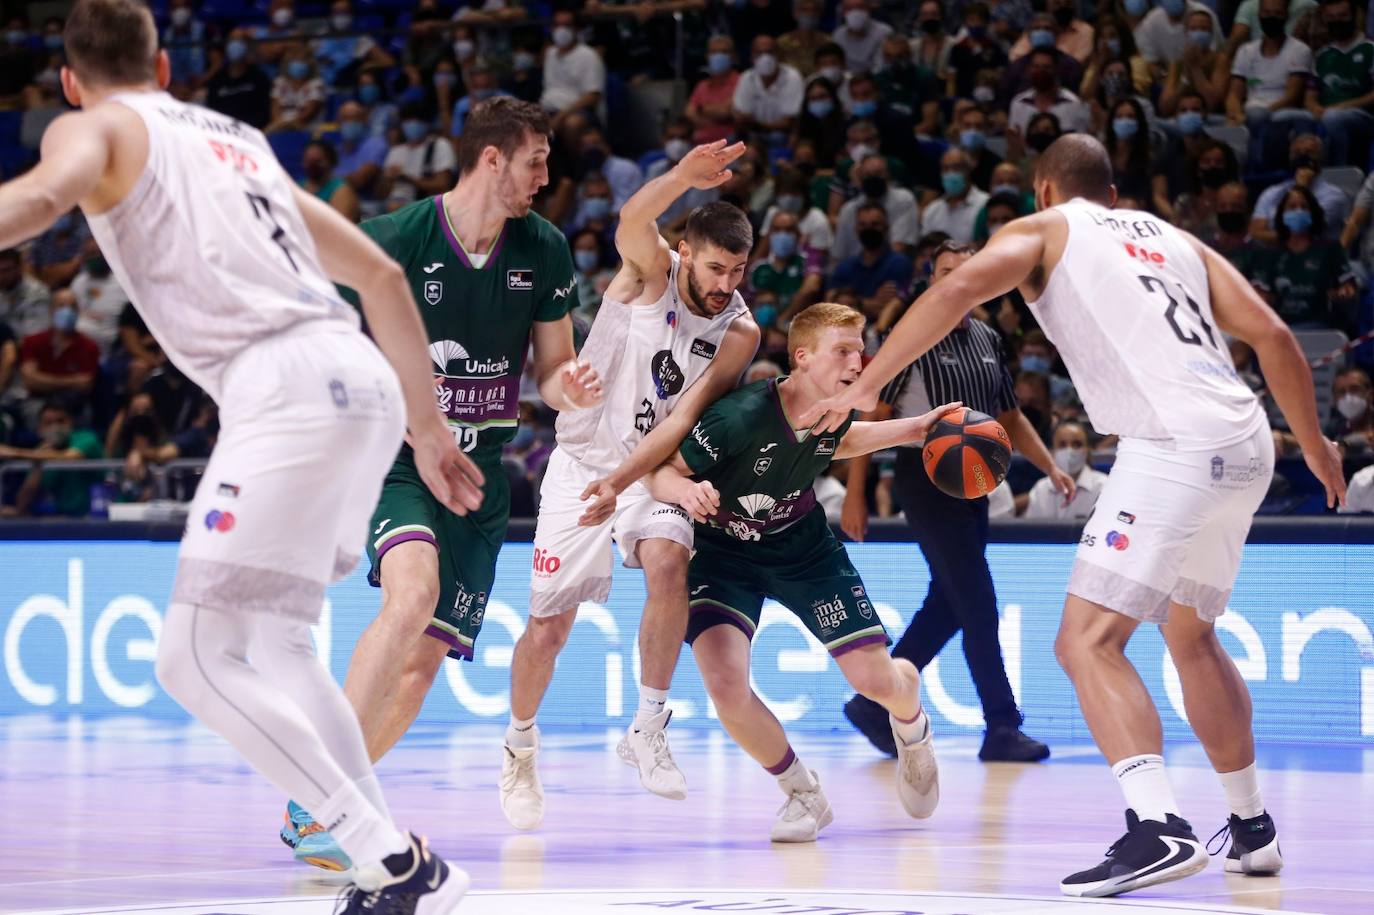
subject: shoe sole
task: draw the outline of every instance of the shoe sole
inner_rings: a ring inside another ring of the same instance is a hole
[[[312,856],[306,856],[296,859],[302,862],[323,870],[335,872],[342,872],[350,869],[334,859]]]
[[[471,888],[471,878],[467,873],[450,865],[448,879],[435,891],[419,897],[416,904],[415,915],[447,915],[455,910]]]
[[[770,841],[777,844],[802,844],[816,841],[819,831],[832,823],[834,819],[832,807],[827,806],[818,821],[816,833],[807,838],[779,838],[774,836],[770,837]]]
[[[686,791],[661,791],[654,788],[646,781],[640,768],[636,757],[626,741],[622,739],[618,744],[616,750],[618,757],[627,765],[636,770],[639,775],[640,785],[654,795],[673,800],[684,800],[687,796]]]
[[[1239,859],[1227,858],[1224,867],[1225,872],[1249,876],[1274,876],[1284,867],[1277,839],[1267,845],[1250,852],[1242,853]]]
[[[522,831],[531,831],[538,828],[541,825],[544,818],[544,813],[542,806],[536,819],[527,825],[523,825],[514,818],[506,807],[503,797],[501,806],[503,814],[512,827]]]
[[[1068,885],[1064,883],[1060,884],[1061,893],[1068,896],[1098,898],[1118,895],[1151,886],[1182,879],[1200,872],[1206,868],[1209,857],[1199,842],[1171,837],[1175,841],[1193,847],[1193,854],[1186,860],[1167,868],[1150,873],[1146,876],[1124,875],[1089,884]]]
[[[1048,747],[1043,753],[1031,756],[1019,757],[989,755],[985,756],[981,750],[977,758],[982,762],[1019,763],[1029,763],[1040,762],[1049,759],[1052,754]]]

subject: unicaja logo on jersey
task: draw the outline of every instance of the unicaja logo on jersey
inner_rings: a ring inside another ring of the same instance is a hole
[[[455,359],[466,359],[470,356],[463,346],[455,341],[449,340],[442,340],[431,343],[427,349],[440,374],[447,374],[449,363]]]

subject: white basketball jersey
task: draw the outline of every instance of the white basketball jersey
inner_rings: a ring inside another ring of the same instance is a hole
[[[670,250],[671,264],[665,293],[652,305],[631,306],[605,297],[580,354],[601,376],[606,396],[598,407],[559,413],[556,426],[558,445],[582,464],[609,471],[618,465],[648,432],[671,411],[683,393],[702,376],[711,363],[729,326],[748,310],[738,291],[721,313],[713,317],[698,316],[689,310],[678,294],[679,256]]]
[[[1227,445],[1248,438],[1267,419],[1256,397],[1235,372],[1225,340],[1212,312],[1206,266],[1194,247],[1171,225],[1149,212],[1109,209],[1078,198],[1056,208],[1069,222],[1065,250],[1038,302],[1027,303],[1044,331],[1056,345],[1095,429],[1100,433],[1156,441],[1186,450]]]
[[[149,136],[147,165],[127,197],[109,211],[86,219],[112,271],[169,358],[210,395],[217,398],[221,373],[230,360],[252,343],[304,321],[327,319],[358,328],[357,312],[342,301],[317,261],[315,246],[292,196],[292,183],[259,130],[216,112],[180,102],[163,92],[133,92],[114,95],[109,103],[123,105],[140,114]]]

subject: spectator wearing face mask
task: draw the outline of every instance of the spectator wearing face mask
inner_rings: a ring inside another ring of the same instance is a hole
[[[1227,46],[1228,53],[1232,54],[1245,43],[1258,37],[1262,34],[1260,22],[1260,0],[1243,0],[1237,8]],[[1287,13],[1285,31],[1287,35],[1306,34],[1316,17],[1319,6],[1318,0],[1291,0]]]
[[[841,106],[834,86],[826,78],[818,78],[811,81],[805,89],[805,101],[797,120],[793,138],[793,147],[803,141],[813,146],[817,165],[822,168],[833,169],[839,155],[845,148],[845,113]]]
[[[86,258],[81,269],[73,279],[70,288],[76,300],[79,315],[76,329],[96,343],[99,348],[102,358],[109,353],[119,336],[119,318],[128,299],[103,255],[97,250]]]
[[[865,247],[861,242],[859,213],[863,207],[877,205],[883,212],[884,247],[889,243],[899,252],[906,252],[914,247],[921,234],[919,209],[915,195],[905,188],[893,185],[889,177],[889,162],[880,154],[866,154],[855,169],[861,193],[847,202],[839,209],[836,221],[835,242],[831,252],[833,261],[838,262],[858,255]]]
[[[1149,65],[1138,52],[1132,32],[1123,20],[1114,16],[1099,20],[1096,28],[1094,49],[1084,65],[1083,78],[1078,90],[1085,96],[1092,97],[1096,95],[1105,69],[1112,63],[1119,62],[1125,65],[1134,93],[1148,95],[1154,90],[1154,76]]]
[[[933,74],[942,86],[948,77],[950,55],[955,42],[954,38],[946,33],[943,7],[939,0],[922,0],[918,8],[914,35],[910,40],[914,63]]]
[[[1309,129],[1313,117],[1303,107],[1307,82],[1313,70],[1312,52],[1307,45],[1284,34],[1287,0],[1262,0],[1260,23],[1263,36],[1240,47],[1232,63],[1230,87],[1226,107],[1228,122],[1237,125],[1244,124],[1251,133],[1250,159],[1259,168],[1271,168],[1281,160],[1281,152],[1293,132]]]
[[[57,288],[68,284],[78,271],[85,258],[96,248],[84,217],[78,209],[74,209],[61,216],[33,242],[28,253],[29,266],[40,281],[50,288]]]
[[[780,318],[784,320],[818,300],[823,285],[820,273],[808,272],[807,259],[800,246],[799,223],[795,213],[778,211],[773,217],[770,228],[762,243],[767,255],[752,263],[746,278],[747,286],[753,297],[762,292],[775,294]]]
[[[1328,422],[1326,430],[1327,436],[1343,446],[1348,454],[1364,454],[1374,447],[1374,387],[1368,374],[1364,369],[1353,366],[1342,370],[1333,378],[1332,395],[1333,414]]]
[[[1044,70],[1044,65],[1036,66],[1035,60],[1045,54],[1049,55],[1048,68],[1056,85],[1076,91],[1082,83],[1083,67],[1075,58],[1062,52],[1055,46],[1053,38],[1057,31],[1057,24],[1047,11],[1033,15],[1029,34],[1034,34],[1035,38],[1026,54],[1018,58],[1013,58],[1001,76],[998,100],[1007,103],[1018,93],[1044,82],[1043,76],[1031,70]]]
[[[1169,63],[1160,100],[1160,112],[1167,116],[1177,114],[1177,102],[1183,92],[1192,91],[1200,94],[1206,111],[1220,111],[1228,93],[1230,77],[1230,58],[1217,41],[1211,26],[1212,20],[1204,11],[1190,9],[1185,18],[1187,40],[1182,57]]]
[[[1309,112],[1320,121],[1327,137],[1331,162],[1338,165],[1355,165],[1362,168],[1367,162],[1371,140],[1374,136],[1374,42],[1356,33],[1355,9],[1351,0],[1326,0],[1321,7],[1321,16],[1330,37],[1330,43],[1319,49],[1315,58],[1315,82],[1307,88],[1306,103]]]
[[[956,103],[954,126],[951,138],[972,162],[971,181],[977,187],[986,189],[990,187],[993,172],[1003,160],[987,147],[989,128],[987,115],[975,104],[968,102]]]
[[[1167,200],[1167,177],[1154,166],[1149,128],[1143,108],[1135,98],[1127,98],[1112,105],[1103,138],[1112,161],[1115,185],[1119,196],[1127,196],[1143,201]]]
[[[617,217],[618,208],[613,205],[613,193],[610,183],[600,171],[593,171],[586,174],[577,192],[577,202],[573,217],[567,228],[571,232],[578,232],[584,229],[594,231],[604,239],[610,239],[613,235],[613,227]]]
[[[207,70],[205,51],[206,28],[204,23],[195,16],[190,0],[171,0],[168,6],[168,24],[162,34],[162,42],[167,51],[171,72],[172,87],[176,88],[183,94],[199,87]]]
[[[76,413],[87,405],[99,370],[100,348],[95,342],[77,330],[79,313],[75,294],[69,289],[62,289],[53,294],[50,309],[50,325],[48,329],[22,338],[19,350],[19,374],[27,393],[33,398],[56,399],[65,403]]]
[[[842,0],[840,7],[841,24],[832,34],[832,40],[843,49],[845,56],[845,68],[852,73],[869,73],[876,67],[882,42],[892,31],[891,26],[872,17],[870,0]]]
[[[1025,214],[1022,203],[1022,195],[1018,193],[992,193],[975,223],[974,241],[981,244],[994,235],[1009,222]]]
[[[448,139],[433,132],[428,117],[428,112],[422,103],[408,103],[401,111],[402,142],[391,149],[387,155],[377,189],[378,197],[389,197],[397,187],[407,188],[406,195],[411,200],[444,192],[452,187],[455,178],[456,156],[452,145]]]
[[[1204,233],[1201,239],[1220,253],[1248,279],[1252,280],[1257,274],[1262,260],[1268,256],[1270,249],[1251,238],[1249,231],[1251,223],[1248,201],[1248,191],[1243,183],[1236,181],[1221,186],[1216,195],[1214,220],[1216,226],[1214,234]]]
[[[1134,30],[1135,42],[1145,60],[1152,65],[1159,76],[1163,76],[1169,64],[1182,58],[1190,40],[1188,36],[1187,13],[1191,11],[1203,11],[1210,20],[1214,46],[1222,46],[1222,37],[1219,24],[1211,9],[1195,0],[1160,0],[1159,4],[1144,16]]]
[[[797,220],[799,250],[807,259],[808,271],[822,273],[834,243],[834,234],[825,212],[811,204],[805,175],[796,168],[784,167],[779,170],[775,183],[775,193],[773,205],[766,211],[760,231],[766,234],[771,231],[774,218],[783,213],[792,214]]]
[[[0,509],[0,514],[24,516],[37,515],[57,515],[81,517],[89,513],[91,486],[101,480],[103,472],[44,470],[41,463],[32,469],[17,494],[14,508]],[[95,459],[103,457],[103,448],[98,437],[92,430],[76,427],[72,411],[61,401],[54,400],[43,405],[37,416],[37,429],[42,443],[35,449],[14,449],[6,447],[0,450],[0,457],[33,460],[37,461]]]
[[[849,288],[859,296],[859,307],[870,319],[875,318],[894,302],[903,303],[909,298],[914,274],[912,262],[906,255],[892,249],[889,243],[888,218],[881,205],[870,202],[860,206],[856,215],[860,252],[843,260],[837,265],[827,287],[831,289]]]
[[[1023,132],[1010,128],[1006,133],[1008,152],[1007,161],[1017,164],[1024,174],[1034,174],[1035,164],[1038,158],[1062,133],[1057,116],[1049,112],[1039,112],[1032,115],[1026,124]]]
[[[804,77],[811,76],[816,66],[815,54],[818,49],[831,41],[830,36],[818,29],[823,10],[821,0],[797,0],[793,7],[793,17],[797,28],[780,35],[777,40],[779,61],[794,68]]]
[[[543,61],[544,88],[539,104],[554,115],[552,127],[556,132],[566,117],[575,112],[591,112],[604,122],[605,114],[606,68],[599,54],[579,39],[577,18],[572,11],[562,10],[555,13],[551,35],[552,45],[545,53]]]
[[[1353,336],[1354,324],[1351,308],[1356,294],[1355,275],[1340,245],[1326,238],[1323,211],[1315,196],[1306,187],[1294,186],[1283,195],[1279,205],[1278,250],[1261,265],[1253,281],[1276,311],[1290,326],[1298,328],[1337,328]]]
[[[971,181],[972,161],[963,149],[951,148],[940,158],[942,195],[927,205],[922,214],[922,224],[926,231],[944,231],[953,241],[967,243],[972,241],[977,217],[988,200],[988,194]]]
[[[1277,213],[1280,200],[1295,185],[1309,189],[1321,205],[1329,238],[1336,240],[1351,208],[1351,199],[1344,190],[1327,181],[1322,174],[1324,159],[1324,146],[1322,140],[1314,134],[1302,134],[1293,138],[1289,145],[1289,161],[1294,177],[1267,187],[1257,199],[1250,233],[1257,239],[1269,244],[1277,243]]]
[[[357,222],[361,214],[358,195],[344,179],[336,174],[338,155],[332,144],[322,141],[311,141],[302,153],[302,177],[300,184],[302,188],[328,204],[351,222]]]
[[[253,35],[257,40],[257,57],[269,77],[275,77],[280,62],[288,50],[298,45],[303,36],[296,18],[294,0],[271,0],[268,11],[268,23],[257,28]]]
[[[692,140],[699,145],[731,137],[735,129],[733,103],[734,93],[741,75],[735,68],[735,55],[733,41],[727,35],[714,35],[707,42],[707,74],[694,88],[684,110],[685,115],[697,126]]]
[[[1087,518],[1092,512],[1098,497],[1107,479],[1107,474],[1097,471],[1087,463],[1090,456],[1086,431],[1079,422],[1060,422],[1052,436],[1053,459],[1057,468],[1073,479],[1076,485],[1073,498],[1067,502],[1048,476],[1038,480],[1029,491],[1024,518],[1035,520],[1067,520]]]
[[[341,105],[338,112],[339,130],[338,162],[336,172],[361,197],[370,197],[387,155],[388,145],[383,137],[369,134],[367,110],[358,102],[350,99]]]
[[[491,97],[510,94],[499,87],[495,72],[484,66],[478,66],[469,71],[465,84],[468,92],[454,103],[451,115],[451,136],[460,138],[466,117],[475,105]]]
[[[1091,114],[1089,108],[1077,95],[1061,86],[1056,71],[1056,51],[1038,47],[1027,56],[1026,77],[1031,87],[1013,97],[1009,110],[1008,126],[1026,136],[1031,118],[1037,114],[1054,114],[1062,132],[1088,132],[1091,126]]]
[[[605,291],[615,274],[607,246],[600,235],[593,230],[585,229],[572,235],[570,241],[577,278],[576,290],[578,297],[577,314],[590,326],[599,310]]]
[[[1169,198],[1175,199],[1193,188],[1196,163],[1205,148],[1210,148],[1212,138],[1205,132],[1206,116],[1206,102],[1199,92],[1189,89],[1181,92],[1176,99],[1169,99],[1176,113],[1170,135],[1176,142],[1166,155],[1160,157],[1160,164],[1167,177]]]
[[[962,35],[950,50],[946,94],[951,97],[973,98],[981,104],[993,102],[994,97],[990,88],[984,90],[985,98],[977,98],[980,74],[1000,71],[1008,64],[1008,56],[1001,43],[989,31],[991,18],[988,5],[980,0],[975,0],[964,7]]]
[[[615,154],[611,149],[603,131],[599,127],[589,126],[583,128],[580,133],[581,165],[584,173],[598,172],[604,175],[612,191],[612,209],[617,211],[644,183],[644,173],[636,163]]]
[[[381,78],[381,71],[365,70],[360,74],[355,94],[357,102],[363,106],[367,114],[368,133],[388,141],[393,131],[399,129],[400,113],[399,106],[392,100]]]
[[[330,7],[330,14],[326,34],[312,42],[312,50],[322,77],[329,86],[350,85],[356,80],[357,72],[364,66],[387,68],[395,65],[395,59],[366,34],[359,33],[355,28],[351,0],[334,0]]]
[[[537,103],[542,95],[543,89],[543,78],[537,49],[524,40],[516,42],[511,55],[511,69],[506,75],[502,85],[507,93],[523,101]]]
[[[324,82],[317,74],[312,60],[307,56],[304,48],[297,44],[283,54],[281,72],[273,82],[271,122],[263,129],[265,133],[287,130],[302,130],[312,123],[322,110],[326,93]]]
[[[862,73],[851,79],[848,109],[852,122],[862,121],[872,123],[878,130],[879,145],[886,155],[900,162],[918,162],[921,158],[915,140],[915,135],[921,128],[913,128],[912,118],[906,109],[888,104],[880,93],[875,77]],[[937,115],[930,125],[938,129],[938,109]]]
[[[1051,403],[1057,402],[1073,392],[1073,385],[1067,377],[1055,371],[1059,364],[1058,352],[1043,331],[1038,328],[1032,328],[1025,333],[1018,342],[1017,349],[1018,366],[1021,371],[1034,373],[1045,377],[1049,384],[1049,399]]]
[[[1075,0],[1049,0],[1048,12],[1053,21],[1054,27],[1046,38],[1043,21],[1039,27],[1042,31],[1037,31],[1037,21],[1032,19],[1032,27],[1012,46],[1009,57],[1013,60],[1021,58],[1034,47],[1047,47],[1052,45],[1085,66],[1094,50],[1095,42],[1095,31],[1093,27],[1077,17],[1075,13]]]
[[[757,35],[751,45],[752,67],[740,76],[731,99],[737,130],[742,133],[755,135],[771,146],[782,146],[791,131],[802,108],[805,92],[802,75],[792,66],[778,62],[776,39],[769,35]]]
[[[1208,138],[1203,144],[1197,157],[1191,160],[1193,166],[1190,187],[1176,198],[1160,213],[1180,228],[1200,237],[1214,237],[1217,233],[1216,215],[1222,187],[1240,180],[1238,163],[1233,150],[1228,145]]]

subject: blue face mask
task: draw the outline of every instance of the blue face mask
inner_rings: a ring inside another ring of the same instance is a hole
[[[721,75],[729,71],[731,67],[731,55],[723,52],[713,52],[708,55],[708,69],[711,74],[716,75]]]
[[[865,100],[852,102],[851,109],[852,113],[855,117],[862,118],[867,118],[873,116],[876,112],[878,107],[876,101],[872,100]]]
[[[1288,210],[1282,214],[1282,221],[1291,234],[1306,234],[1310,232],[1313,222],[1312,212],[1305,210]]]
[[[442,87],[451,88],[456,85],[457,77],[455,73],[447,71],[439,71],[434,74],[434,82],[437,87]]]
[[[77,313],[75,309],[67,306],[63,306],[54,311],[52,319],[53,327],[57,330],[63,332],[70,332],[75,328],[77,320]]]
[[[1189,30],[1187,34],[1189,40],[1194,44],[1203,48],[1207,48],[1211,45],[1212,37],[1211,31],[1203,29],[1197,30]]]
[[[21,45],[27,40],[27,33],[22,30],[11,30],[6,33],[8,43],[12,45]]]
[[[754,310],[754,317],[759,327],[765,329],[771,327],[776,323],[778,312],[776,307],[770,303],[757,306]]]
[[[407,141],[412,143],[417,142],[425,138],[429,131],[428,126],[425,122],[417,120],[408,120],[402,123],[402,131],[404,136]]]
[[[1008,194],[1019,197],[1021,194],[1021,190],[1019,186],[1015,184],[1004,183],[992,185],[991,192],[993,196],[1000,194]]]
[[[1193,111],[1180,112],[1177,117],[1177,125],[1180,131],[1186,135],[1195,135],[1202,131],[1204,120],[1202,113]]]
[[[309,65],[306,61],[300,60],[293,60],[287,64],[286,70],[288,77],[294,80],[304,80],[309,74]]]
[[[376,103],[381,97],[381,91],[379,86],[375,84],[364,84],[358,88],[358,95],[359,101],[365,105],[371,105]]]
[[[57,50],[63,48],[63,39],[61,34],[47,34],[44,38],[44,44],[47,49],[52,50]]]
[[[833,110],[834,106],[833,102],[829,99],[815,99],[807,102],[807,111],[814,117],[818,119],[823,119],[830,115]]]
[[[590,197],[583,200],[584,213],[588,220],[600,220],[605,218],[609,214],[611,202],[608,198],[600,197]]]
[[[590,274],[595,270],[599,263],[599,257],[596,251],[582,249],[574,251],[574,262],[578,271],[584,274]]]
[[[536,64],[536,59],[535,55],[527,51],[516,51],[512,57],[512,64],[515,70],[529,70],[534,68]]]
[[[795,234],[788,232],[773,232],[770,237],[770,245],[773,256],[779,258],[789,258],[796,253],[798,240]]]
[[[947,196],[957,196],[965,191],[967,187],[967,178],[962,172],[946,172],[941,175],[942,186]]]
[[[1032,48],[1049,48],[1055,46],[1055,38],[1054,33],[1046,29],[1032,29],[1029,34],[1029,41]]]
[[[1182,15],[1186,7],[1186,0],[1160,0],[1160,6],[1171,18],[1176,18]]]
[[[354,143],[363,137],[366,128],[364,124],[360,122],[350,121],[340,123],[340,136],[345,142]]]
[[[1115,118],[1112,123],[1115,134],[1119,139],[1131,139],[1138,133],[1138,124],[1134,118],[1126,117],[1124,118]]]
[[[1105,43],[1108,51],[1114,58],[1120,55],[1122,50],[1122,46],[1120,40],[1116,39],[1107,39]]]
[[[236,39],[228,42],[225,47],[226,57],[232,62],[236,62],[242,60],[246,57],[247,49],[247,43],[241,40]]]
[[[960,144],[964,149],[977,151],[983,149],[986,143],[986,136],[981,130],[973,129],[967,129],[960,132]]]
[[[1149,7],[1149,0],[1124,0],[1124,7],[1127,13],[1134,17],[1142,17]]]
[[[1029,372],[1048,373],[1051,367],[1049,359],[1045,356],[1033,354],[1021,355],[1020,362],[1020,369]]]

